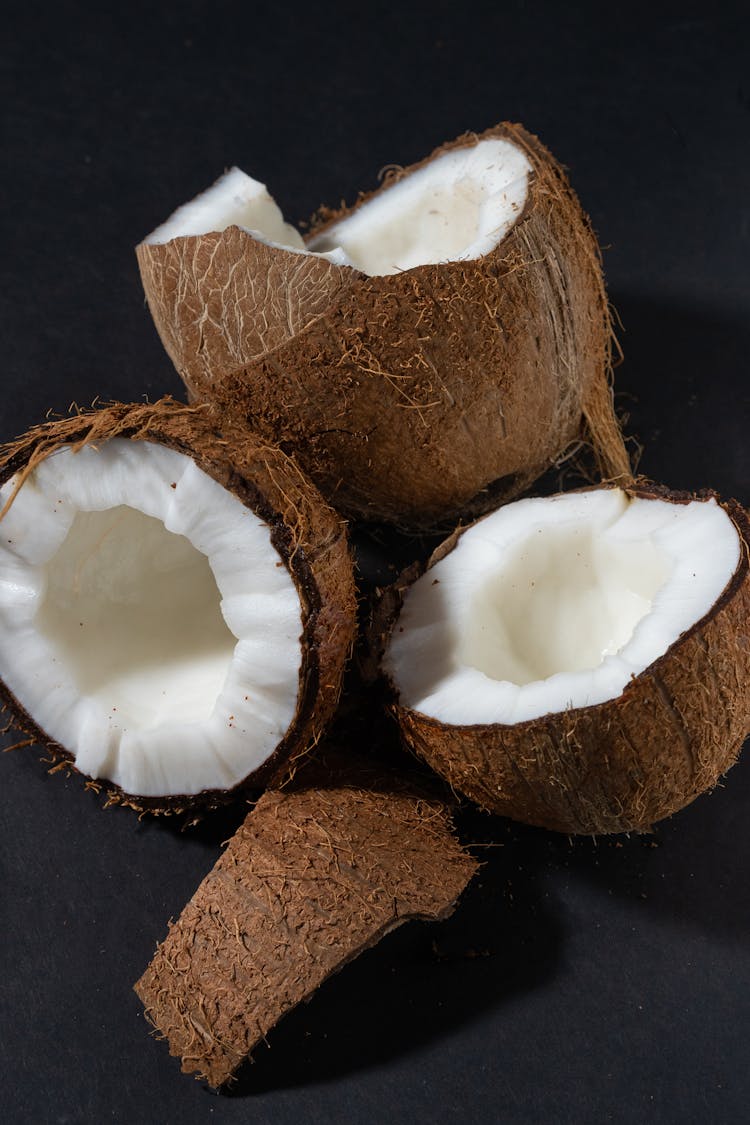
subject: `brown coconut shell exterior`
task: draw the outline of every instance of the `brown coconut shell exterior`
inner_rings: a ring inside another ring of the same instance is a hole
[[[444,153],[491,138],[505,138],[525,152],[533,168],[526,205],[510,232],[492,252],[475,261],[419,266],[388,277],[369,277],[352,268],[264,246],[238,228],[136,248],[144,288],[158,332],[193,400],[212,400],[295,455],[334,506],[350,515],[414,528],[444,523],[459,513],[484,511],[517,494],[583,440],[592,444],[602,478],[629,479],[630,465],[613,407],[610,379],[612,330],[597,241],[563,170],[537,138],[518,125],[503,124],[480,135],[467,134],[436,150],[425,162],[389,173],[379,192]],[[363,196],[351,211],[326,212],[326,226],[355,210],[377,193]]]
[[[406,745],[460,792],[487,810],[519,821],[571,834],[598,834],[646,830],[714,786],[734,763],[750,728],[750,524],[746,513],[734,500],[721,504],[734,523],[741,542],[741,556],[736,573],[710,612],[685,633],[659,659],[631,681],[619,697],[595,706],[572,709],[513,725],[450,726],[400,704],[394,685],[388,687],[395,701],[390,704]],[[644,485],[631,488],[631,494],[682,503],[711,496],[710,492],[695,496]],[[383,612],[391,608],[390,625],[380,632],[379,649],[383,651],[406,587],[398,583],[387,595]],[[454,548],[460,532],[435,552],[428,568]]]
[[[126,793],[106,779],[96,779],[93,786],[107,791],[109,802],[155,813],[182,812],[187,809],[216,807],[235,797],[238,790],[280,784],[293,774],[299,759],[316,745],[337,708],[345,668],[356,634],[356,590],[345,525],[288,455],[222,420],[211,406],[188,407],[167,397],[154,404],[116,404],[39,426],[0,450],[0,485],[17,472],[21,485],[36,465],[62,446],[98,445],[115,437],[163,444],[191,458],[200,468],[270,525],[272,540],[299,593],[302,617],[302,656],[296,712],[286,734],[270,758],[232,790],[205,791],[199,794],[152,798]],[[45,746],[59,763],[74,766],[73,755],[44,732],[0,680],[0,697],[14,726]]]
[[[329,757],[311,773],[307,767],[285,791],[264,794],[174,924],[135,988],[157,1033],[168,1041],[170,1053],[182,1059],[182,1071],[205,1078],[213,1087],[224,1084],[284,1014],[314,993],[324,980],[400,924],[412,918],[435,920],[447,917],[478,866],[453,835],[448,807],[442,800],[392,774],[386,777]]]

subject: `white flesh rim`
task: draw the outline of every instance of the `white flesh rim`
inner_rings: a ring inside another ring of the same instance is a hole
[[[601,489],[544,499],[526,499],[503,507],[467,529],[452,552],[425,573],[408,591],[383,664],[397,690],[401,704],[449,725],[516,724],[552,713],[611,701],[710,610],[734,576],[740,559],[740,538],[730,518],[713,499],[680,504],[655,499],[629,498],[623,491]]]
[[[305,243],[294,227],[284,221],[282,213],[265,186],[234,167],[210,188],[180,208],[144,241],[148,244],[162,244],[179,237],[194,236],[238,226],[262,242],[302,254],[314,253],[340,265],[350,265],[371,276],[391,275],[420,265],[479,258],[487,254],[503,239],[522,212],[526,201],[531,165],[522,150],[507,140],[487,139],[473,146],[455,149],[435,159],[381,192],[346,218]]]
[[[295,586],[271,540],[269,526],[182,453],[148,442],[113,439],[97,448],[61,449],[39,465],[25,481],[0,526],[0,677],[40,729],[70,752],[82,773],[115,783],[127,794],[149,797],[196,794],[206,789],[230,789],[261,766],[284,737],[296,711],[301,653],[301,605]],[[0,505],[12,494],[13,479],[0,491]]]

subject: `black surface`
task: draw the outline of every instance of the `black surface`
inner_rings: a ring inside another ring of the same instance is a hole
[[[293,220],[373,185],[381,165],[418,159],[441,141],[504,118],[522,120],[564,161],[602,239],[626,360],[618,371],[619,398],[644,446],[642,470],[676,487],[711,486],[750,503],[748,360],[750,337],[750,22],[739,4],[412,4],[402,13],[383,3],[294,10],[217,2],[127,6],[117,14],[27,3],[5,14],[0,99],[5,119],[0,305],[3,389],[0,425],[6,439],[52,411],[100,398],[151,398],[180,388],[144,309],[132,245],[231,162],[266,180]],[[485,844],[486,869],[451,922],[403,929],[343,973],[276,1030],[231,1097],[210,1094],[149,1038],[132,984],[241,815],[239,811],[187,832],[121,811],[104,812],[77,780],[48,775],[37,749],[25,748],[1,758],[0,1115],[10,1123],[191,1122],[747,1122],[750,1097],[747,1036],[750,1023],[750,763],[740,762],[722,787],[644,838],[575,842],[467,812],[463,833]]]

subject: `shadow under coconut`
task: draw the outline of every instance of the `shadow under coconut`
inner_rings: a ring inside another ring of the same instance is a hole
[[[541,898],[532,863],[520,870],[517,850],[494,843],[498,821],[468,809],[461,817],[463,839],[475,842],[475,853],[484,864],[449,919],[439,924],[407,923],[326,982],[309,1002],[294,1009],[269,1034],[267,1047],[261,1046],[221,1094],[229,1098],[250,1097],[281,1089],[322,1083],[416,1052],[429,1043],[448,1037],[463,1024],[477,1020],[478,1013],[498,1007],[511,997],[541,987],[554,976],[560,964],[564,937],[560,923]]]
[[[448,535],[440,532],[429,534],[410,534],[385,525],[358,523],[350,525],[350,536],[356,560],[360,588],[367,594],[393,583],[401,573],[417,561],[424,562],[429,558],[432,552]]]
[[[223,847],[239,828],[255,802],[253,795],[240,797],[228,804],[204,813],[199,811],[164,817],[148,818],[148,827],[163,830],[197,843],[207,849],[214,850]]]
[[[576,875],[601,887],[602,891],[633,903],[638,912],[665,916],[670,920],[725,939],[746,942],[750,936],[750,884],[747,874],[750,864],[750,833],[747,828],[747,810],[750,805],[750,743],[745,743],[744,756],[712,793],[704,794],[686,808],[656,825],[652,834],[559,840],[553,851],[554,861]]]

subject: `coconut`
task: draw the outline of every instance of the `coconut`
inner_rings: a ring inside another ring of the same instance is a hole
[[[182,1071],[203,1077],[213,1086],[224,1084],[285,1013],[311,996],[324,980],[396,927],[413,918],[436,920],[447,917],[476,869],[476,863],[454,838],[448,806],[441,797],[394,774],[385,777],[344,755],[329,755],[320,766],[305,767],[287,789],[264,794],[176,921],[135,988],[157,1033],[168,1041],[170,1053],[182,1059]]]
[[[264,186],[235,169],[157,229],[137,249],[142,280],[156,327],[193,400],[212,400],[297,456],[324,494],[345,514],[415,527],[445,522],[459,513],[483,511],[519,493],[583,441],[591,443],[602,477],[629,479],[629,462],[613,407],[610,380],[612,333],[597,240],[561,168],[538,139],[517,125],[504,124],[479,135],[465,134],[413,167],[389,170],[380,189],[339,212],[323,211],[306,242],[287,224]]]
[[[750,728],[750,526],[744,509],[709,493],[691,497],[641,483],[628,489],[602,488],[515,502],[458,533],[436,552],[423,575],[397,596],[404,601],[385,643],[384,668],[393,696],[392,706],[405,742],[457,789],[493,813],[572,834],[644,830],[712,787],[733,763]]]
[[[154,405],[116,405],[38,427],[2,450],[0,461],[0,691],[13,724],[106,789],[113,801],[152,811],[177,811],[189,806],[219,804],[241,788],[280,781],[319,738],[335,708],[355,630],[355,590],[344,525],[286,454],[218,422],[211,407],[187,407],[166,399]]]

